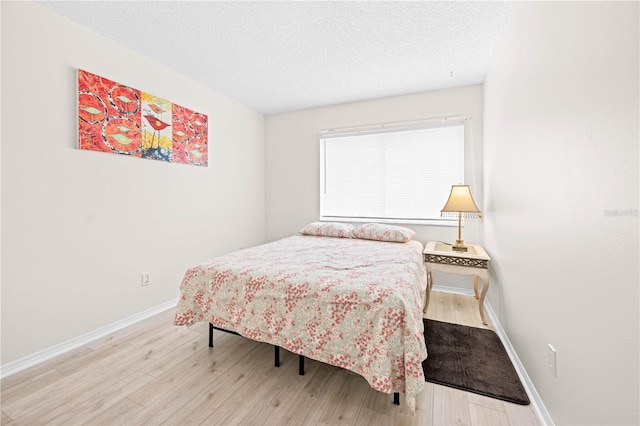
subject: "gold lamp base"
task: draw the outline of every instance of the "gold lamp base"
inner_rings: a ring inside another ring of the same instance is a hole
[[[453,251],[462,252],[466,252],[468,251],[468,247],[465,245],[464,244],[463,240],[459,239],[457,239],[456,242],[456,244],[452,245],[452,249]]]

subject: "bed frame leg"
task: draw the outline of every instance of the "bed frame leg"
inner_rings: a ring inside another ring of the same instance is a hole
[[[301,355],[299,355],[299,375],[304,375],[304,361],[305,357]]]
[[[279,367],[280,365],[280,357],[279,346],[274,346],[275,350],[275,358],[274,363],[275,367]]]
[[[400,405],[400,401],[399,392],[394,392],[393,399],[393,404],[396,405]]]
[[[210,322],[209,324],[209,347],[213,347],[213,333],[214,327]]]

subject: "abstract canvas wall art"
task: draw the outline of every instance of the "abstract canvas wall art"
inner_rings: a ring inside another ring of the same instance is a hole
[[[208,167],[208,115],[196,112],[161,98],[79,69],[78,74],[78,145],[80,149],[127,155],[163,161]]]

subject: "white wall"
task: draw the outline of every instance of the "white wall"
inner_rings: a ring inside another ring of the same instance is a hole
[[[556,424],[639,424],[639,229],[638,220],[639,196],[639,133],[638,2],[525,2],[516,4],[513,18],[485,81],[484,190],[484,244],[492,256],[490,300],[518,354]],[[547,369],[547,346],[550,342],[557,350],[557,378]],[[610,214],[614,210],[627,213],[623,217]]]
[[[266,117],[266,205],[267,241],[293,235],[307,223],[319,220],[319,140],[317,132],[322,129],[364,125],[455,115],[468,115],[471,119],[467,125],[465,154],[466,158],[465,179],[471,186],[478,203],[482,202],[481,188],[482,184],[481,156],[482,152],[482,85],[465,87],[365,101],[271,115]],[[457,227],[446,227],[406,225],[417,232],[415,239],[424,242],[428,240],[442,240],[454,242],[457,236]],[[480,236],[476,220],[469,220],[467,229],[463,230],[463,239],[468,243],[478,243]],[[437,284],[445,284],[440,281],[436,278]]]
[[[181,278],[186,268],[212,256],[264,242],[264,117],[242,105],[204,87],[148,59],[31,2],[2,2],[2,345],[2,363],[7,363],[178,297]],[[209,115],[209,168],[205,168],[76,150],[76,72],[78,67],[164,98]],[[140,272],[151,271],[152,285],[141,288]]]

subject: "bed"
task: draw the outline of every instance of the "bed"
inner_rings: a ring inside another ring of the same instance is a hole
[[[411,239],[414,231],[389,225],[371,224],[354,227],[348,224],[312,223],[303,228],[300,234],[262,245],[223,255],[187,270],[180,288],[181,294],[174,319],[175,325],[189,325],[206,320],[213,327],[233,332],[257,341],[265,342],[303,356],[350,370],[364,377],[372,388],[385,393],[404,393],[411,410],[415,408],[415,396],[426,386],[421,363],[427,356],[423,330],[422,312],[428,298],[425,266],[422,259],[422,244]]]

